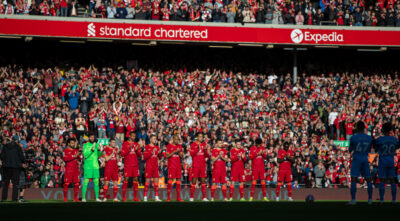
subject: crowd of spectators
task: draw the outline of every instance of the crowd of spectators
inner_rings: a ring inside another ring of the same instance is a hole
[[[316,25],[375,26],[392,26],[400,27],[400,1],[394,0],[378,0],[374,1],[356,0],[322,0],[318,1],[302,0],[264,0],[184,0],[114,0],[91,0],[86,4],[82,1],[81,5],[85,7],[85,16],[89,17],[125,19],[148,20],[205,22],[249,23],[307,25]],[[23,14],[53,16],[78,16],[78,0],[4,0],[0,5],[0,14]]]
[[[214,69],[189,71],[185,69],[157,71],[140,69],[83,67],[71,67],[67,69],[56,67],[46,69],[30,68],[9,65],[0,67],[0,119],[2,144],[13,138],[19,141],[28,160],[26,171],[27,182],[31,188],[46,187],[61,187],[65,168],[62,156],[68,138],[75,137],[81,146],[89,132],[96,132],[98,138],[116,138],[119,147],[131,131],[135,132],[142,147],[149,142],[149,136],[155,134],[164,155],[168,141],[175,133],[179,134],[185,151],[183,177],[184,184],[188,182],[191,163],[191,158],[186,149],[198,132],[204,133],[206,142],[213,146],[218,138],[223,139],[229,149],[234,140],[240,140],[247,151],[253,145],[256,138],[261,137],[268,150],[268,158],[265,162],[267,182],[272,186],[277,183],[277,152],[285,141],[292,143],[295,154],[295,162],[292,167],[295,187],[347,187],[349,182],[350,155],[347,148],[333,144],[333,140],[349,140],[353,133],[353,124],[361,119],[367,126],[366,131],[374,137],[379,137],[382,123],[392,122],[395,136],[400,136],[400,82],[398,74],[368,76],[361,73],[331,73],[312,76],[302,73],[294,80],[291,74],[261,74],[233,72]],[[160,178],[167,175],[165,155],[160,164]],[[375,183],[377,164],[372,155],[371,166]],[[246,163],[246,176],[250,179],[250,163]],[[210,178],[212,169],[210,163],[207,170]],[[143,162],[141,162],[141,173],[143,176]],[[124,166],[122,161],[120,166],[121,172]]]

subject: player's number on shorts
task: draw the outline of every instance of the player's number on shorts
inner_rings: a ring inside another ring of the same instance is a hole
[[[395,145],[391,144],[389,145],[385,144],[383,145],[382,146],[382,151],[381,155],[385,156],[390,155],[394,155],[395,151]]]

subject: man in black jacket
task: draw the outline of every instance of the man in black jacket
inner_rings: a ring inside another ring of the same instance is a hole
[[[13,185],[12,200],[17,203],[18,197],[18,188],[20,172],[22,167],[22,164],[25,160],[24,154],[21,145],[20,147],[16,140],[12,140],[5,144],[1,154],[1,157],[3,169],[3,182],[2,201],[7,200],[8,190],[9,184],[11,179]]]

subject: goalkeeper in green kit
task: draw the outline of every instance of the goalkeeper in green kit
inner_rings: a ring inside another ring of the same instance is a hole
[[[99,165],[98,158],[101,157],[102,153],[102,145],[96,143],[94,134],[90,134],[89,137],[89,142],[88,142],[83,145],[84,167],[84,180],[82,190],[82,202],[86,202],[86,195],[87,187],[89,183],[90,179],[92,179],[94,184],[94,190],[97,203],[98,202],[102,202],[99,198],[99,177],[100,179]]]

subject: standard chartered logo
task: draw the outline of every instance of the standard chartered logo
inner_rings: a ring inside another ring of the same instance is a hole
[[[293,42],[297,44],[302,42],[303,38],[303,32],[299,29],[294,29],[291,33],[291,38]]]
[[[95,37],[96,35],[95,25],[92,23],[91,22],[88,26],[88,37]]]

